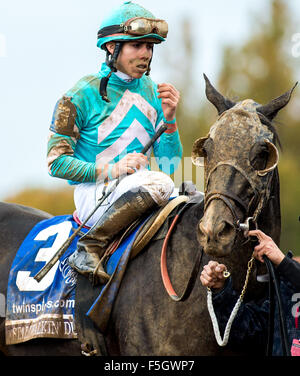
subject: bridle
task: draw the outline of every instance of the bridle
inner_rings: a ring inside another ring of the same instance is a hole
[[[210,170],[205,186],[204,212],[213,200],[221,200],[229,209],[235,221],[234,225],[238,230],[243,232],[245,238],[247,238],[251,219],[257,229],[257,220],[263,208],[269,200],[271,193],[271,182],[273,178],[274,170],[268,171],[267,178],[263,187],[262,192],[259,192],[254,181],[242,168],[238,166],[232,161],[224,161],[218,163]],[[209,181],[212,174],[217,168],[224,165],[229,165],[240,173],[251,186],[254,194],[248,205],[239,197],[235,193],[226,191],[216,191],[208,192]],[[275,304],[274,301],[275,290],[279,311],[279,317],[282,345],[284,355],[291,355],[288,347],[287,332],[279,288],[279,284],[272,264],[268,258],[264,257],[269,276],[269,298],[270,302],[268,335],[267,350],[267,355],[272,355]],[[167,292],[173,301],[185,301],[189,296],[194,286],[201,264],[203,253],[203,247],[200,247],[197,257],[188,282],[184,291],[181,296],[178,296],[171,284],[167,269],[166,254],[169,240],[172,231],[180,215],[187,207],[188,202],[175,217],[164,241],[162,249],[161,260],[161,272],[164,285]],[[221,338],[216,317],[213,308],[211,291],[208,288],[207,302],[209,313],[210,314],[217,343],[221,346],[225,346],[228,342],[231,326],[236,315],[243,300],[254,261],[253,255],[248,263],[247,273],[242,291],[236,303],[228,321],[224,333],[224,339]],[[244,212],[246,219],[244,223],[240,223],[238,216],[232,202],[240,206]],[[246,242],[250,240],[249,236]]]
[[[251,219],[257,228],[257,219],[264,205],[268,201],[270,194],[270,184],[273,175],[273,171],[269,171],[266,187],[262,193],[260,194],[257,189],[255,183],[252,178],[248,176],[244,170],[238,166],[232,161],[223,161],[216,164],[209,174],[206,182],[204,204],[204,212],[212,200],[222,200],[230,210],[235,220],[234,225],[238,231],[245,231],[245,224],[241,223],[234,207],[231,202],[232,201],[238,204],[244,211],[247,218],[246,221],[249,227],[249,220]],[[212,174],[218,167],[224,165],[228,165],[240,172],[249,183],[255,193],[248,205],[235,194],[231,192],[219,192],[215,191],[211,192],[207,192],[209,180]],[[189,205],[188,201],[175,217],[164,240],[162,248],[161,259],[161,272],[163,283],[168,294],[173,301],[183,301],[188,298],[194,286],[199,271],[203,253],[203,247],[200,247],[200,252],[198,252],[196,260],[186,287],[182,295],[178,296],[172,286],[167,269],[167,250],[169,241],[173,230],[179,217]],[[254,203],[258,202],[252,215],[250,211]]]
[[[249,174],[233,161],[229,160],[230,161],[223,161],[216,164],[210,171],[206,180],[205,189],[205,198],[204,213],[213,200],[220,200],[229,208],[234,220],[233,225],[239,232],[241,229],[241,223],[233,203],[236,203],[242,210],[244,212],[245,218],[252,218],[252,221],[257,228],[257,220],[262,209],[269,200],[271,191],[270,187],[273,175],[273,170],[269,172],[266,183],[262,192],[257,189],[256,184]],[[253,196],[248,204],[243,201],[240,197],[233,192],[229,191],[208,191],[209,182],[212,175],[218,167],[225,165],[229,166],[240,173],[250,185],[253,192]]]
[[[219,162],[209,173],[205,188],[205,199],[204,212],[213,200],[221,200],[230,210],[235,221],[234,224],[239,231],[243,231],[245,238],[249,230],[249,223],[251,219],[257,229],[257,220],[263,208],[269,200],[271,192],[270,187],[274,170],[268,172],[267,179],[262,193],[258,192],[252,178],[247,175],[245,171],[235,164],[230,161]],[[236,194],[227,191],[223,192],[214,191],[212,192],[207,192],[210,177],[217,168],[223,165],[229,165],[240,173],[248,182],[252,188],[254,193],[253,197],[247,206]],[[269,277],[269,302],[270,300],[269,317],[268,337],[267,346],[267,355],[272,356],[273,337],[275,304],[275,298],[277,298],[278,309],[280,330],[283,353],[285,355],[290,355],[286,323],[284,312],[282,305],[278,278],[274,269],[272,262],[264,255],[264,260],[266,265]],[[233,309],[225,329],[223,339],[221,338],[216,317],[213,309],[211,292],[209,288],[207,300],[208,308],[211,318],[216,339],[220,346],[225,346],[228,342],[231,326],[234,319],[238,311],[244,296],[247,286],[254,259],[253,255],[248,263],[248,269],[243,289],[241,294]],[[231,201],[239,205],[243,210],[246,216],[245,223],[240,223],[235,209]],[[256,204],[252,214],[252,208]]]

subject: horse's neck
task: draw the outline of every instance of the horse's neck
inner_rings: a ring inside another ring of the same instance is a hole
[[[171,250],[168,253],[168,259],[170,263],[170,268],[172,268],[172,264],[185,264],[186,266],[187,273],[190,272],[190,269],[195,258],[196,252],[198,252],[200,248],[197,238],[197,227],[199,221],[203,215],[203,200],[202,202],[193,204],[188,204],[184,211],[181,213],[171,234],[171,237],[168,244]],[[185,268],[182,269],[182,274],[185,274]]]

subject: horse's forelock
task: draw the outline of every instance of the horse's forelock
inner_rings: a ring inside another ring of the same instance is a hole
[[[255,110],[261,106],[249,98],[245,100],[237,103],[231,108],[221,114],[218,120],[225,117],[228,113],[233,113],[238,116],[248,117],[247,118],[251,117],[251,113],[255,113],[258,117],[261,124],[265,125],[272,134],[273,136],[273,140],[274,144],[282,149],[282,148],[277,130],[275,126],[276,120],[269,120],[265,115],[260,112]],[[216,128],[216,122],[211,128],[210,133],[213,134],[217,127]]]

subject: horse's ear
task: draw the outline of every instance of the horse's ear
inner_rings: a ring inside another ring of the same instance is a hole
[[[196,140],[193,145],[192,149],[191,158],[193,164],[197,166],[203,166],[203,158],[207,157],[206,156],[206,153],[203,147],[204,145],[204,144],[208,138],[208,135],[207,137],[203,137]]]
[[[282,95],[274,99],[266,105],[260,106],[256,108],[256,111],[262,114],[266,117],[271,121],[272,121],[280,110],[287,105],[291,97],[292,93],[296,86],[297,86],[298,82],[296,82],[296,84],[288,91]]]
[[[219,116],[220,115],[225,111],[237,104],[233,102],[226,98],[221,94],[214,88],[205,74],[203,74],[206,84],[206,96],[209,101],[215,106],[218,111]]]

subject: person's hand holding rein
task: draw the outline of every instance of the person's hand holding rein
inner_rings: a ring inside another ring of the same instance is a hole
[[[121,175],[126,174],[131,174],[142,168],[146,167],[148,163],[148,161],[147,156],[141,153],[139,153],[133,152],[135,153],[130,153],[128,154],[113,166],[112,171],[112,175],[115,179]]]
[[[272,238],[267,235],[261,231],[259,230],[252,230],[248,232],[249,237],[250,236],[256,236],[259,242],[259,243],[254,249],[253,256],[257,259],[262,262],[264,262],[263,257],[263,255],[266,255],[275,266],[278,266],[284,258],[285,256],[272,239]]]

